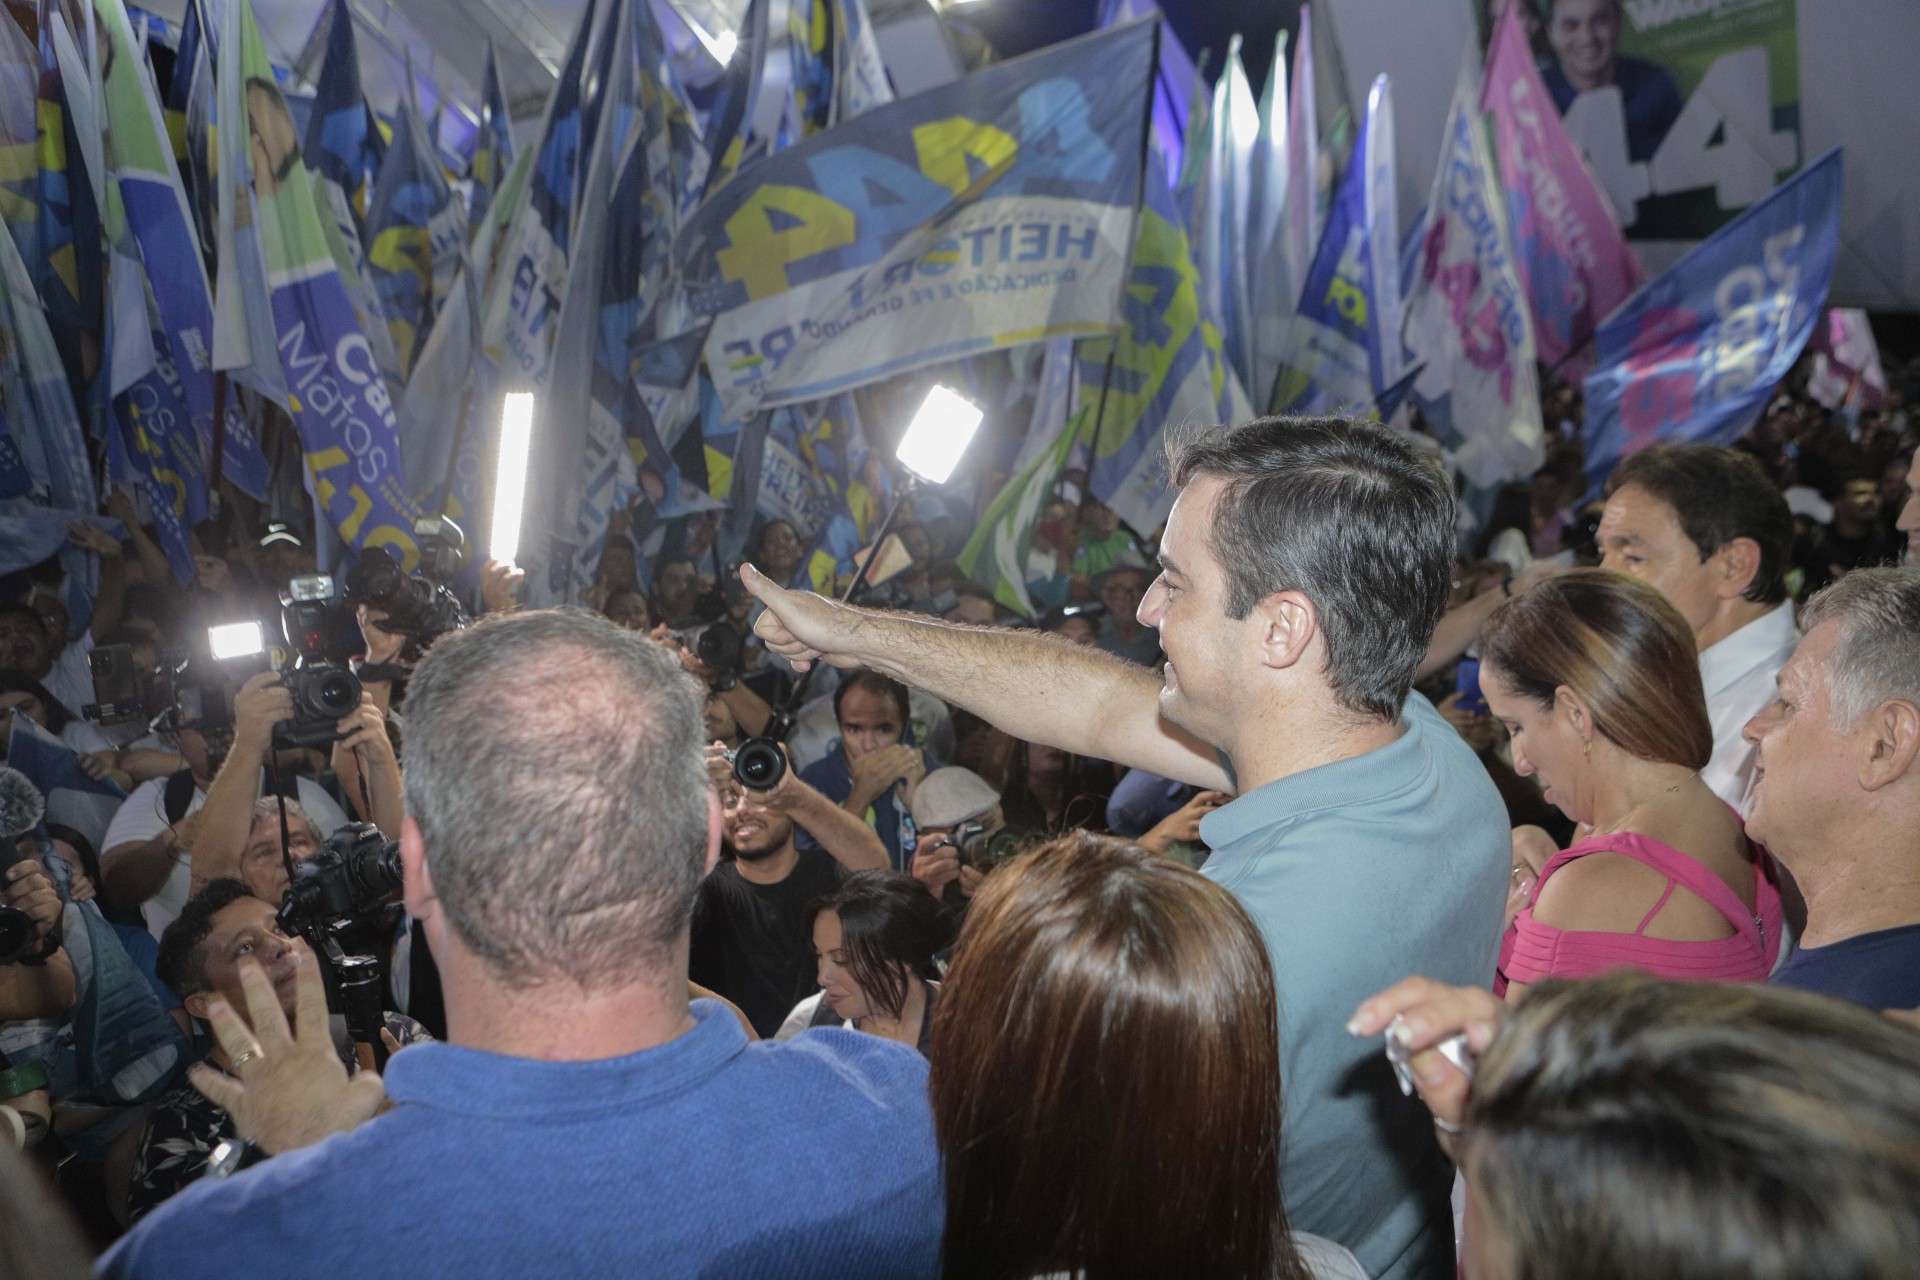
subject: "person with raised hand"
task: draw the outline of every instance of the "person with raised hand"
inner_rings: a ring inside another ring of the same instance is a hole
[[[1407,972],[1426,972],[1461,985],[1492,982],[1512,847],[1504,808],[1478,759],[1411,684],[1448,597],[1454,561],[1455,498],[1440,471],[1385,427],[1345,420],[1272,418],[1180,439],[1169,453],[1176,498],[1159,549],[1160,572],[1138,609],[1169,659],[1158,673],[1039,634],[960,626],[840,604],[742,569],[747,588],[767,606],[755,628],[770,649],[800,666],[868,667],[974,712],[1011,736],[1239,796],[1204,817],[1199,832],[1212,851],[1204,873],[1238,897],[1262,931],[1280,992],[1280,1048],[1291,1109],[1283,1177],[1292,1224],[1351,1248],[1370,1274],[1396,1279],[1453,1275],[1448,1189],[1452,1175],[1422,1110],[1399,1096],[1385,1065],[1340,1032],[1353,1005]]]

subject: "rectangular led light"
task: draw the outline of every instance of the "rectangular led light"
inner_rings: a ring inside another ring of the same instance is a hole
[[[257,620],[210,627],[208,633],[211,654],[215,660],[224,660],[255,655],[264,651],[262,629]]]
[[[497,465],[490,547],[491,558],[503,564],[514,564],[517,555],[521,526],[535,397],[530,393],[509,393],[504,397],[501,433]]]
[[[898,460],[916,475],[932,484],[943,484],[951,475],[982,421],[983,411],[945,385],[936,385],[929,393],[901,440],[896,453]]]

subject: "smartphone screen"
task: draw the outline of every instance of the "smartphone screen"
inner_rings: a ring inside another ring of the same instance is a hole
[[[1488,714],[1489,709],[1480,687],[1481,662],[1474,659],[1464,659],[1459,663],[1456,685],[1458,692],[1462,695],[1458,705],[1461,709],[1480,715]]]

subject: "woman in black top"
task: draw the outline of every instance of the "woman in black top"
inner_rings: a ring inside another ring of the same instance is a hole
[[[925,1053],[938,987],[933,956],[948,942],[948,926],[937,901],[913,876],[889,870],[869,870],[850,875],[835,892],[809,905],[806,924],[814,945],[821,992],[801,1004],[787,1020],[781,1039],[803,1028],[845,1026],[910,1045]]]

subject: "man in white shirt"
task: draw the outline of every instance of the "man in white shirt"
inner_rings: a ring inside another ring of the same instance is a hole
[[[1604,567],[1638,577],[1659,588],[1684,616],[1695,634],[1715,751],[1701,778],[1726,802],[1745,813],[1753,777],[1753,749],[1741,736],[1744,725],[1777,697],[1777,675],[1800,640],[1785,581],[1792,541],[1792,519],[1787,503],[1753,459],[1734,450],[1698,445],[1661,445],[1626,458],[1608,479],[1606,505],[1598,533]]]
[[[157,938],[186,904],[194,885],[192,858],[197,841],[181,839],[179,825],[215,799],[214,827],[206,833],[243,846],[251,829],[253,802],[265,791],[265,763],[276,722],[291,716],[291,703],[284,689],[265,678],[255,678],[235,698],[232,730],[183,726],[175,732],[176,747],[190,766],[186,772],[144,783],[130,794],[108,827],[101,858],[103,891],[115,905],[138,905],[149,929]],[[295,798],[318,832],[328,835],[347,823],[347,816],[322,787],[306,778],[297,778]],[[223,753],[217,749],[230,731],[231,749]],[[221,795],[213,793],[218,778]]]

